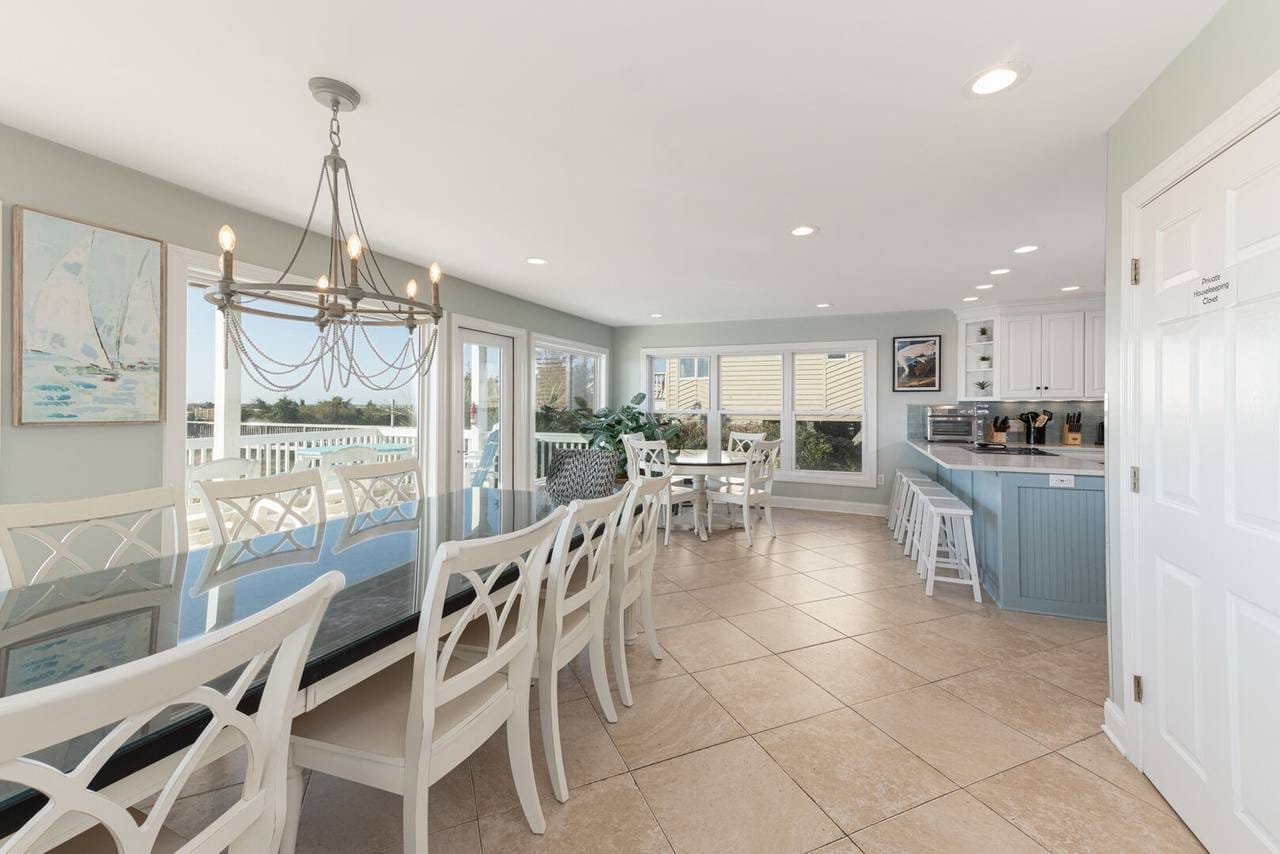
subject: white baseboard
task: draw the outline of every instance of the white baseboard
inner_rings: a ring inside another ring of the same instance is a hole
[[[1128,756],[1124,712],[1118,705],[1108,698],[1104,705],[1104,716],[1103,731],[1122,755]]]
[[[788,497],[773,495],[772,502],[775,507],[779,507],[872,516],[887,517],[889,506],[875,503],[799,497]]]

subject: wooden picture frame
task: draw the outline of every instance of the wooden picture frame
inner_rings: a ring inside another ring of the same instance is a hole
[[[941,392],[942,358],[942,335],[919,335],[915,336],[897,336],[892,339],[892,350],[893,392]]]
[[[167,247],[163,240],[16,204],[12,209],[13,338],[12,419],[14,426],[81,424],[156,424],[164,422],[166,383]],[[31,291],[47,296],[48,306],[38,309],[59,323],[58,329],[27,328],[23,297]],[[44,254],[44,265],[54,258],[48,274],[38,286],[24,280],[36,247]],[[101,291],[112,304],[111,310],[95,309],[89,295]],[[91,267],[93,246],[101,237],[106,258]],[[77,239],[74,246],[54,244],[49,237],[60,232],[58,240]],[[26,350],[32,339],[40,340],[44,348]],[[114,324],[100,319],[105,315],[115,318]],[[42,241],[28,248],[25,241]],[[45,388],[25,387],[36,382]]]

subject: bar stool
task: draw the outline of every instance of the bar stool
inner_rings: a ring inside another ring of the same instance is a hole
[[[910,525],[915,509],[916,495],[915,486],[939,486],[935,481],[923,474],[917,475],[904,475],[900,499],[902,505],[897,518],[894,533],[895,540],[900,543],[909,542]]]
[[[973,510],[954,496],[941,497],[929,496],[923,499],[926,509],[927,521],[922,558],[924,563],[926,584],[925,595],[932,596],[935,581],[971,586],[975,602],[982,603],[972,527]],[[956,570],[956,577],[936,574],[939,568]]]
[[[889,511],[887,515],[887,527],[896,531],[897,521],[902,511],[902,507],[905,502],[905,481],[907,477],[912,476],[918,477],[923,476],[919,470],[912,468],[900,468],[896,470],[889,503]]]
[[[922,481],[913,480],[908,482],[909,498],[909,513],[903,539],[903,554],[914,560],[918,560],[925,543],[925,535],[927,527],[928,498],[955,498],[950,491],[931,480]]]

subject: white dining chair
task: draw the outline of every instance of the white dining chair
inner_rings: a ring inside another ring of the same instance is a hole
[[[0,588],[33,584],[121,566],[185,552],[187,543],[185,500],[177,488],[164,487],[62,502],[0,505]]]
[[[60,854],[75,852],[119,852],[123,854],[150,854],[154,851],[180,851],[184,854],[260,854],[274,850],[283,828],[289,727],[292,707],[308,652],[325,607],[345,583],[342,574],[332,571],[286,599],[232,625],[161,652],[105,670],[0,699],[0,780],[38,791],[49,799],[44,807],[0,843],[0,850],[18,852],[50,850]],[[90,787],[95,775],[128,740],[160,714],[173,707],[209,710],[212,719],[178,761],[147,813],[130,810]],[[187,842],[163,827],[193,773],[199,769],[212,745],[229,735],[242,743],[248,762],[238,797]],[[90,739],[93,747],[70,769],[56,768],[31,756],[73,739]],[[237,709],[242,697],[265,671],[266,676],[258,712],[250,716]]]
[[[673,467],[671,460],[672,455],[666,442],[662,440],[634,441],[630,444],[634,450],[637,479],[666,478],[668,485],[662,499],[664,532],[664,545],[669,545],[672,509],[676,506],[689,505],[694,515],[694,527],[697,528],[700,496],[699,491],[693,487],[676,484],[670,477]]]
[[[514,783],[525,818],[534,833],[544,833],[545,826],[532,765],[529,725],[529,690],[536,654],[536,618],[540,580],[554,537],[566,511],[561,507],[537,524],[504,536],[440,544],[428,575],[413,654],[294,719],[288,812],[281,853],[290,854],[294,850],[304,788],[301,769],[309,769],[403,796],[403,850],[423,854],[428,851],[428,787],[462,762],[504,725]],[[442,612],[447,597],[465,592],[475,598],[447,619]],[[478,650],[461,640],[474,621],[483,626],[484,646]]]
[[[634,483],[622,508],[615,531],[608,599],[608,633],[618,691],[623,704],[630,707],[633,703],[626,658],[626,612],[634,605],[638,605],[648,644],[654,659],[663,659],[663,652],[657,641],[657,631],[653,617],[652,590],[659,518],[664,505],[664,495],[670,484],[670,475],[641,480]]]
[[[209,541],[208,516],[203,509],[196,483],[202,480],[238,480],[253,477],[261,473],[261,461],[237,457],[226,457],[187,467],[185,479],[186,513],[189,538],[203,545]]]
[[[635,450],[633,446],[634,442],[645,440],[644,434],[640,432],[621,434],[620,438],[623,448],[625,457],[626,473],[628,480],[635,480],[638,476],[635,467]]]
[[[197,481],[209,523],[212,540],[215,545],[244,540],[268,534],[285,533],[284,540],[289,540],[288,532],[300,527],[322,524],[326,519],[325,490],[319,470],[312,469],[304,471],[259,478],[231,481]]]
[[[752,444],[747,454],[744,476],[742,482],[723,484],[708,492],[709,509],[708,516],[712,516],[710,508],[718,504],[724,504],[731,508],[736,505],[742,509],[742,519],[748,545],[752,544],[752,508],[757,507],[762,509],[770,535],[776,537],[772,516],[772,506],[771,502],[774,476],[781,447],[781,440],[758,440]]]
[[[349,517],[395,507],[421,498],[421,477],[417,457],[407,457],[389,462],[345,465],[334,469],[343,497],[345,512]]]
[[[545,756],[555,797],[563,803],[569,796],[559,725],[558,673],[575,659],[582,650],[587,648],[593,686],[606,721],[618,721],[607,678],[605,632],[613,549],[620,515],[634,485],[629,486],[608,498],[571,501],[559,529],[548,566],[539,630],[537,675],[539,686],[539,709]],[[574,548],[574,537],[581,539]]]
[[[765,439],[766,434],[762,432],[756,433],[752,432],[730,431],[727,444],[727,450],[734,453],[747,451],[754,443]]]

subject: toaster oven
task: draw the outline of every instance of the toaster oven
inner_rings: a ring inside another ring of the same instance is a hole
[[[930,442],[957,442],[972,443],[978,439],[978,416],[975,406],[930,406],[928,410],[926,439]]]

